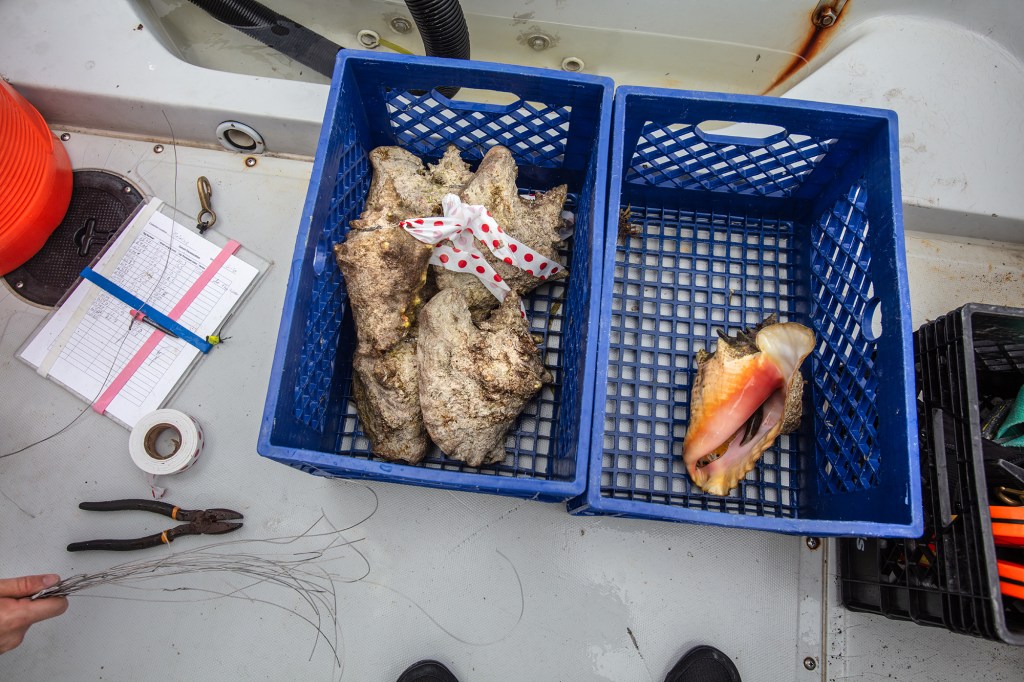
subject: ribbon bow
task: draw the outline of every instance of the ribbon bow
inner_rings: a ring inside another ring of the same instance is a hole
[[[499,301],[503,301],[511,290],[508,286],[475,246],[474,238],[479,240],[499,259],[545,281],[563,269],[562,265],[545,257],[522,242],[508,235],[484,206],[463,203],[456,194],[446,194],[441,201],[444,216],[420,218],[399,223],[407,232],[419,241],[437,246],[428,263],[453,271],[474,274]],[[454,246],[442,244],[448,239]]]

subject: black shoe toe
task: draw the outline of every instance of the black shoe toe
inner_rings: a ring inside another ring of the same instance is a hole
[[[424,660],[414,664],[402,673],[396,682],[459,682],[454,675],[446,666],[436,661],[428,660]]]
[[[666,677],[664,682],[742,682],[737,669],[729,657],[714,647],[703,645],[694,648],[687,652],[676,664]]]

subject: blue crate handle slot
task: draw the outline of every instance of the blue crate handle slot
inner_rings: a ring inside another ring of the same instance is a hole
[[[778,132],[759,137],[737,134],[726,134],[704,130],[700,127],[710,121],[703,121],[694,127],[694,134],[704,141],[710,143],[742,146],[763,147],[773,145],[786,139],[790,133],[784,128],[779,126],[764,124],[755,124],[743,122],[727,122],[734,126],[760,125],[772,128],[777,128]]]
[[[506,105],[498,104],[491,104],[466,100],[453,100],[446,97],[435,89],[431,91],[431,95],[435,100],[453,110],[471,111],[500,114],[506,114],[517,111],[523,104],[524,100],[517,95],[517,99],[513,102]],[[514,95],[516,93],[505,93]]]
[[[866,339],[871,342],[878,342],[885,333],[886,327],[884,323],[885,316],[882,311],[882,299],[876,296],[868,300],[864,311],[860,321],[860,326],[861,332]],[[876,334],[874,328],[874,319],[877,314],[879,318],[880,331]]]

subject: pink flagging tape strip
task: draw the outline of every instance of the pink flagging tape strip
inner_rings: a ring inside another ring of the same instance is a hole
[[[119,393],[152,352],[165,335],[162,331],[155,329],[136,353],[129,361],[101,395],[92,405],[92,409],[99,414],[103,414],[109,406],[112,401]]]
[[[108,387],[92,405],[92,409],[99,414],[103,414],[111,403],[149,356],[165,335],[155,328],[146,341],[118,374]],[[241,246],[239,242],[230,240],[168,314],[171,319],[178,320],[226,262]]]
[[[225,246],[170,312],[168,316],[177,321],[226,262],[241,246],[239,242],[231,240]]]

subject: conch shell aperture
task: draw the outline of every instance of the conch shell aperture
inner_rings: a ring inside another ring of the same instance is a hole
[[[691,480],[704,491],[717,495],[727,495],[754,466],[764,451],[770,447],[781,433],[790,433],[798,427],[802,410],[803,379],[800,370],[801,364],[814,348],[815,338],[811,329],[796,323],[777,323],[774,315],[770,315],[760,324],[730,337],[721,332],[717,349],[713,353],[697,352],[698,371],[691,393],[689,426],[684,440],[683,455]]]

